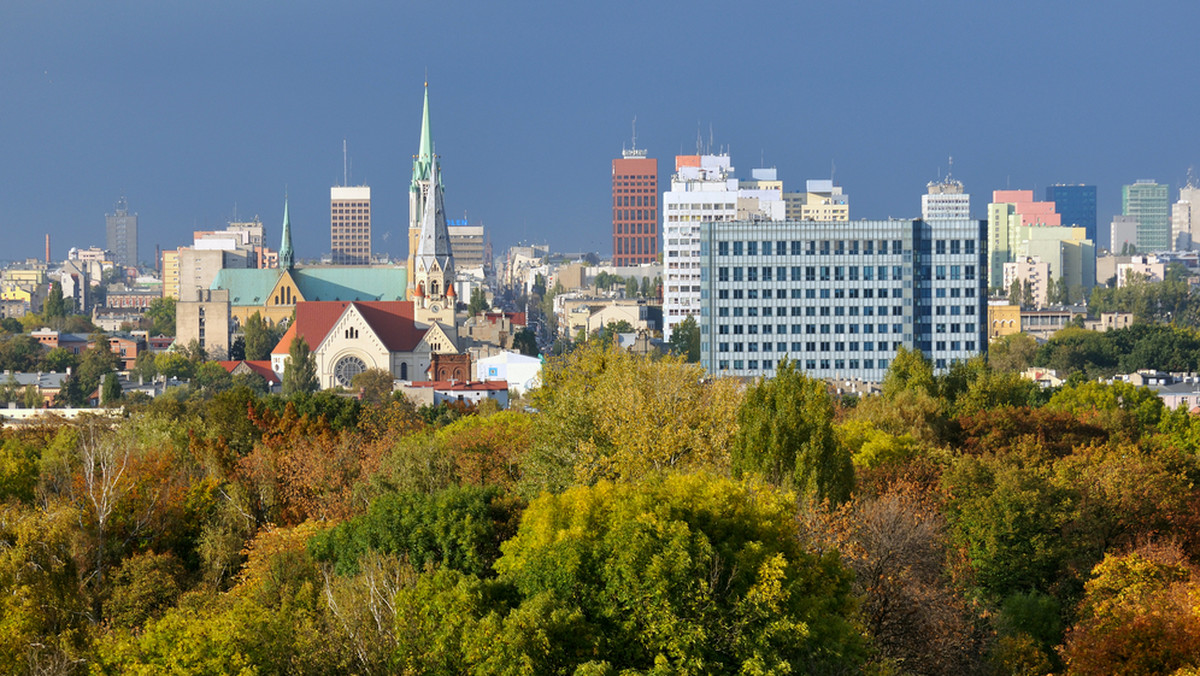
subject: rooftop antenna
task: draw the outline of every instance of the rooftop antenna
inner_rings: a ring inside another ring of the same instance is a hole
[[[637,140],[636,125],[636,114],[632,121],[632,148],[636,150],[637,149],[637,145],[636,138]]]
[[[946,178],[946,181],[949,182],[951,178],[952,174],[953,162],[953,157],[949,155],[948,160],[948,170]]]
[[[711,153],[714,142],[713,137],[713,127],[711,121],[710,123],[708,148],[710,153]]]
[[[1187,174],[1187,180],[1186,187],[1191,188],[1196,188],[1197,184],[1194,165],[1189,167]]]
[[[703,140],[701,132],[701,124],[698,119],[697,126],[697,134],[696,145],[697,155],[703,155]]]
[[[836,164],[834,160],[831,160],[831,170],[830,174],[831,178],[831,185],[834,181],[836,172]]]
[[[345,137],[343,140],[343,182],[342,186],[344,187],[348,186],[348,172],[347,149],[347,143]]]

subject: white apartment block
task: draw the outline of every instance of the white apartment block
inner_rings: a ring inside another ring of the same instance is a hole
[[[922,195],[922,219],[927,221],[933,219],[957,219],[964,220],[970,218],[970,195],[965,193],[961,182],[948,177],[944,180],[927,184],[927,194]]]
[[[676,156],[676,172],[672,177],[670,191],[664,192],[661,203],[663,216],[663,336],[668,341],[675,326],[691,315],[699,321],[701,287],[700,252],[700,227],[702,223],[733,221],[782,221],[786,215],[782,189],[776,181],[774,169],[755,170],[751,188],[740,189],[728,154]]]

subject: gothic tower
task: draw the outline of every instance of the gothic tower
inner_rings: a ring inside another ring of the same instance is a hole
[[[408,235],[407,284],[406,298],[413,301],[416,285],[415,258],[422,226],[423,217],[435,182],[440,180],[435,171],[430,126],[428,84],[426,81],[421,131],[418,152],[414,157],[410,193],[410,215]]]
[[[456,292],[454,288],[455,272],[444,208],[439,168],[435,157],[431,166],[431,191],[424,201],[424,210],[421,216],[414,259],[414,286],[412,296],[414,304],[414,317],[418,323],[429,324],[437,322],[453,327],[455,323]]]

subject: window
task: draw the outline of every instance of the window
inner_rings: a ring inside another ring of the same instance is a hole
[[[726,241],[719,241],[718,244],[718,255],[723,256],[729,255],[729,243]]]
[[[963,241],[964,251],[965,254],[975,254],[975,244],[974,240],[967,239]]]
[[[718,281],[723,282],[729,281],[729,267],[718,267]]]
[[[743,255],[743,243],[739,241],[735,241],[733,244],[733,256],[739,256]]]
[[[755,241],[750,241],[746,243],[747,249],[747,255],[753,256],[757,255],[758,243]]]
[[[733,281],[737,282],[739,281],[743,281],[743,268],[739,266],[735,266],[733,269]]]

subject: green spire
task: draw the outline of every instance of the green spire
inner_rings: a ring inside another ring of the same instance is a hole
[[[291,230],[288,206],[288,201],[285,195],[285,206],[282,231],[282,240],[279,253],[279,267],[283,269],[291,269],[294,265],[294,256],[291,237]]]
[[[414,160],[413,171],[413,186],[416,187],[418,181],[433,179],[432,172],[433,149],[430,128],[429,99],[428,92],[428,85],[426,81],[425,89],[421,132],[418,153]]]

